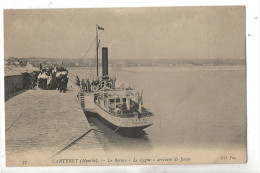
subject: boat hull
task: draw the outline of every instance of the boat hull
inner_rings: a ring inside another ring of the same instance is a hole
[[[135,127],[123,127],[117,126],[111,123],[102,117],[101,115],[97,114],[98,119],[104,124],[109,127],[109,128],[115,132],[120,134],[121,135],[129,137],[137,137],[139,133],[139,132],[148,127],[152,125],[152,124],[147,125],[143,126]]]
[[[114,131],[124,136],[135,136],[142,130],[152,125],[153,123],[153,116],[149,117],[138,118],[137,116],[132,118],[122,118],[114,116],[108,113],[102,109],[97,105],[96,104],[95,108],[98,117],[103,123],[109,127]]]
[[[104,110],[94,103],[93,102],[93,96],[91,95],[85,95],[84,101],[84,105],[83,109],[87,116],[89,115],[92,116],[97,116],[100,121],[114,131],[124,136],[135,136],[142,130],[152,125],[153,123],[153,115],[151,116],[147,116],[139,118],[138,117],[137,115],[133,117],[124,117],[116,116],[112,115]],[[83,101],[82,99],[81,102]]]

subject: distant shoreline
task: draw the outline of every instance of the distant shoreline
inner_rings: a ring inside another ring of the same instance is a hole
[[[110,59],[109,62],[109,68],[125,69],[126,68],[133,68],[137,69],[142,68],[154,68],[159,69],[157,68],[163,69],[163,68],[167,69],[190,68],[188,69],[195,68],[193,69],[205,68],[224,67],[228,68],[241,67],[246,67],[246,60],[240,59],[160,59],[118,59]],[[15,57],[5,60],[5,65],[4,76],[20,75],[25,72],[31,72],[34,70],[38,70],[40,65],[45,66],[57,66],[61,65],[61,64],[67,68],[96,68],[96,59],[92,58],[92,59],[64,59],[62,64],[60,61],[60,59],[48,58],[13,58]],[[102,65],[100,61],[99,67],[100,69]],[[31,66],[28,69],[28,63]],[[132,71],[134,70],[129,70]]]
[[[166,66],[232,66],[243,65],[247,64],[245,59],[109,59],[109,66],[124,67],[143,67]],[[39,67],[41,63],[44,66],[54,65],[58,66],[63,64],[64,66],[69,67],[96,67],[96,59],[94,58],[82,59],[66,59],[44,58],[17,58],[13,57],[11,58],[5,59],[5,65],[9,66],[10,65],[16,65],[18,64],[23,65],[27,63],[27,62],[31,64],[35,67]],[[99,66],[103,65],[100,57]]]

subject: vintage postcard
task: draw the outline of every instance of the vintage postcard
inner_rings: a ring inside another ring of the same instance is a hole
[[[5,130],[6,166],[73,166],[126,165],[205,164],[230,163],[247,163],[246,61],[245,6],[206,6],[204,7],[164,7],[142,8],[97,8],[75,9],[16,9],[4,10],[4,48],[5,112]]]

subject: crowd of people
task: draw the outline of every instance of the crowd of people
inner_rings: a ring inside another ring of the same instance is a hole
[[[105,87],[114,89],[115,87],[116,78],[115,77],[111,78],[107,76],[100,78],[93,79],[92,81],[88,79],[82,79],[81,82],[78,76],[76,76],[76,85],[78,85],[83,91],[88,92],[95,92]]]
[[[68,78],[68,70],[64,67],[43,67],[43,69],[40,65],[40,70],[37,78],[38,80],[38,87],[45,90],[54,90],[58,89],[61,92],[65,92],[67,88]]]
[[[64,92],[65,93],[67,89],[68,79],[68,70],[64,67],[63,66],[57,67],[58,66],[52,67],[42,67],[40,64],[40,69],[39,71],[35,71],[32,73],[24,73],[24,88],[29,89],[29,88],[33,88],[36,86],[44,90],[54,90],[58,89],[60,92]],[[96,92],[104,88],[110,89],[114,89],[115,87],[116,77],[114,77],[110,78],[109,76],[97,77],[96,78],[91,80],[89,79],[82,79],[80,80],[78,76],[75,76],[72,74],[70,74],[74,76],[71,76],[75,79],[75,84],[80,87],[83,91],[88,92]]]

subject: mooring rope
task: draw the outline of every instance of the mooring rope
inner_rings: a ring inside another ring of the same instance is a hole
[[[124,118],[123,120],[120,125],[121,126],[119,126],[114,130],[110,132],[104,132],[100,130],[94,129],[92,128],[90,129],[85,133],[71,143],[56,153],[50,157],[50,159],[60,154],[68,149],[74,145],[80,140],[92,131],[94,131],[105,134],[113,133],[119,130],[121,127],[124,121]]]
[[[68,71],[68,75],[70,75],[74,78],[76,78],[76,77],[73,73],[69,72]]]
[[[22,117],[22,113],[11,125],[12,126],[10,126],[4,131],[7,132],[18,120]]]

